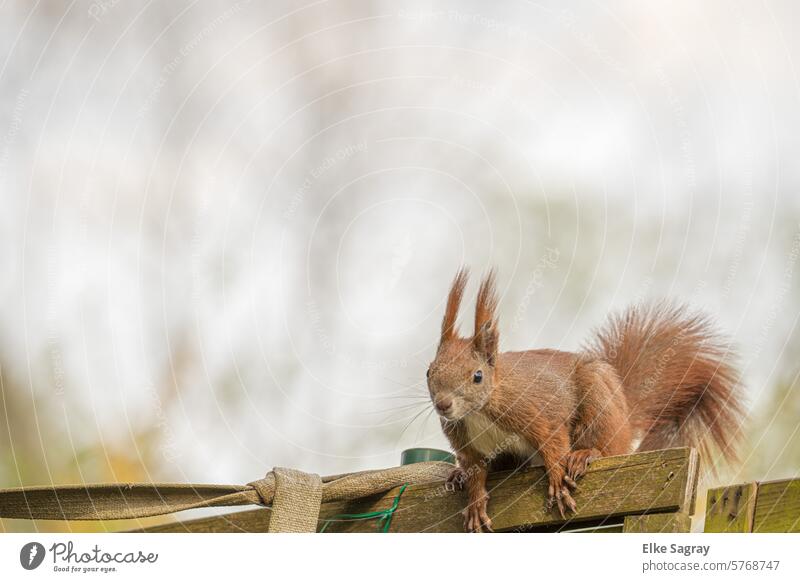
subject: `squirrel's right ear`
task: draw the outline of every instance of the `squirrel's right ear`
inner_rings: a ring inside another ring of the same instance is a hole
[[[462,266],[457,273],[454,279],[448,296],[446,309],[442,324],[441,333],[441,342],[454,338],[456,335],[456,322],[465,287],[468,279],[468,269]]]

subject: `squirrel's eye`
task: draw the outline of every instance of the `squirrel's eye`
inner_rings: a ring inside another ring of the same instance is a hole
[[[483,377],[482,370],[478,370],[474,373],[473,378],[473,382],[477,384],[477,383],[481,383]]]
[[[426,373],[426,377],[429,378],[430,378],[431,373],[430,369],[431,368],[427,369]]]

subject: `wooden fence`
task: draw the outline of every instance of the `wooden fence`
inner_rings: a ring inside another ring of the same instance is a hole
[[[689,532],[694,509],[698,475],[698,455],[693,449],[676,448],[600,459],[594,462],[579,484],[574,496],[579,511],[564,521],[554,512],[545,510],[547,482],[543,469],[537,468],[492,474],[488,486],[491,498],[489,509],[496,530],[509,532],[536,531],[617,531],[640,532]],[[466,503],[466,493],[446,490],[444,484],[407,486],[393,515],[389,532],[463,532],[461,512]],[[347,503],[324,503],[320,515],[320,527],[330,532],[377,532],[375,519],[342,519],[336,516],[377,512],[389,509],[400,491],[395,489],[385,493]],[[137,530],[147,532],[260,532],[268,530],[270,509],[255,509],[206,518],[178,522]]]
[[[595,460],[573,494],[579,509],[565,520],[546,508],[547,478],[541,467],[490,474],[488,485],[490,496],[489,510],[496,532],[690,532],[695,509],[700,461],[694,448],[675,448]],[[249,505],[264,503],[264,497],[251,486],[148,484],[116,484],[106,485],[0,490],[0,516],[33,519],[116,519],[159,514],[195,507]],[[322,502],[317,532],[463,532],[462,512],[467,502],[465,492],[449,490],[438,478],[449,470],[445,464],[432,479],[420,480],[381,493],[348,501]],[[800,479],[730,485],[708,491],[704,528],[705,532],[800,532]],[[134,532],[267,532],[272,511],[268,506],[256,509],[147,527]],[[327,499],[346,499],[357,496],[331,495]],[[380,471],[381,478],[393,471]],[[402,483],[407,477],[389,483]],[[315,525],[311,516],[310,529]]]
[[[760,482],[735,485],[709,490],[707,498],[707,509],[705,523],[705,532],[778,532],[782,533],[800,532],[800,479]]]

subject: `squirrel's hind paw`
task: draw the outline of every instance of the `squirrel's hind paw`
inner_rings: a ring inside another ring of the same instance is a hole
[[[574,489],[576,481],[582,477],[587,471],[590,464],[595,460],[601,456],[597,449],[578,449],[580,450],[571,451],[566,458],[565,463],[566,475],[565,480],[570,487]]]

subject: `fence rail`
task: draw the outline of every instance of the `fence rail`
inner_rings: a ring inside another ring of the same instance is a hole
[[[547,482],[542,467],[490,475],[488,486],[490,495],[489,511],[497,531],[563,531],[573,529],[615,530],[643,532],[656,531],[690,531],[690,516],[694,509],[698,472],[698,455],[692,448],[676,448],[600,459],[594,462],[579,484],[574,496],[579,511],[564,521],[554,512],[545,510]],[[403,493],[388,530],[394,532],[463,532],[461,512],[466,503],[466,493],[448,491],[441,482],[424,485],[411,485]],[[320,515],[320,529],[327,523],[326,532],[377,532],[375,520],[346,520],[335,517],[345,514],[360,514],[384,511],[391,507],[400,489],[394,489],[383,494],[348,502],[323,503]],[[138,530],[145,532],[264,532],[269,528],[270,510],[265,508],[167,524]]]
[[[506,532],[623,532],[642,533],[691,531],[697,491],[699,460],[696,450],[688,448],[675,448],[599,459],[593,462],[574,494],[579,509],[565,519],[546,507],[547,478],[543,468],[537,467],[490,474],[488,484],[490,496],[489,509],[495,530]],[[133,530],[137,532],[252,532],[283,531],[277,516],[271,529],[272,506],[279,515],[279,506],[254,483],[245,485],[121,484],[25,488],[0,490],[0,518],[76,520],[108,520],[133,519],[202,507],[259,505],[263,507],[197,519],[176,520],[170,523]],[[349,475],[321,478],[329,486],[335,486],[337,493],[324,496],[317,521],[315,512],[304,530],[332,532],[463,532],[462,511],[467,502],[465,492],[449,490],[441,479],[450,472],[450,464],[433,462]],[[704,528],[705,532],[800,532],[800,478],[779,481],[744,483],[708,490]],[[351,496],[345,492],[367,474],[385,485],[371,486]],[[306,502],[306,496],[287,504],[291,513]],[[369,496],[368,491],[384,491]]]

